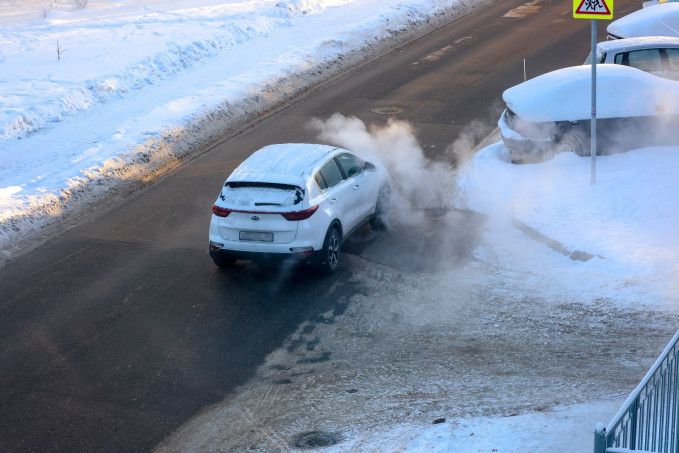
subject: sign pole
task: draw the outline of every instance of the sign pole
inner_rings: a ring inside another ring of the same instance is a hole
[[[596,158],[597,148],[596,125],[596,74],[597,56],[596,52],[597,46],[597,20],[602,19],[613,19],[613,4],[614,0],[573,0],[573,17],[577,19],[591,19],[591,147],[591,184],[596,184]]]
[[[591,56],[592,54],[591,61],[592,72],[591,81],[591,184],[596,184],[596,154],[597,148],[596,125],[596,74],[597,56],[596,52],[597,42],[597,19],[591,19]]]

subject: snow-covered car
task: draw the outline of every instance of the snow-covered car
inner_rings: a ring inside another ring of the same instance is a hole
[[[657,5],[660,4],[664,4],[676,2],[679,2],[679,0],[648,0],[650,1],[646,1],[642,4],[644,8]]]
[[[607,27],[608,39],[616,39],[649,36],[658,36],[679,37],[679,3],[674,2],[644,8],[640,9],[610,23]]]
[[[637,68],[658,76],[675,80],[679,80],[679,38],[673,37],[652,36],[612,40],[597,43],[597,64],[620,64]],[[591,64],[591,52],[584,63]]]
[[[290,143],[267,146],[255,152],[235,169],[227,179],[213,207],[209,231],[209,252],[216,265],[222,268],[232,266],[237,259],[290,259],[318,264],[323,273],[332,274],[338,267],[342,243],[356,229],[368,222],[375,227],[383,227],[388,199],[388,177],[382,165],[365,161],[350,151],[330,145]]]
[[[573,152],[580,156],[589,156],[591,152],[591,68],[587,66],[576,66],[553,71],[507,89],[502,95],[507,107],[498,122],[504,143],[514,162],[533,162],[542,161],[562,152]],[[648,146],[679,145],[679,82],[658,77],[628,66],[605,64],[597,66],[597,154],[610,154]]]

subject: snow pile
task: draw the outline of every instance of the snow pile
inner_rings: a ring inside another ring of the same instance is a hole
[[[367,0],[304,0],[280,1],[158,0],[130,1],[90,0],[84,9],[69,1],[14,0],[0,4],[0,215],[0,249],[5,252],[56,221],[139,188],[179,164],[182,159],[206,150],[210,145],[257,115],[277,108],[321,82],[463,12],[486,0]]]
[[[563,291],[594,292],[632,305],[643,299],[657,309],[668,303],[676,310],[678,287],[676,283],[679,272],[679,210],[675,199],[679,189],[679,182],[674,176],[679,169],[679,154],[676,147],[660,147],[646,148],[609,156],[599,156],[596,160],[596,184],[591,184],[591,159],[578,157],[572,153],[565,153],[543,163],[531,165],[515,165],[507,162],[507,150],[500,142],[482,150],[461,172],[458,187],[458,205],[489,215],[487,235],[492,246],[493,261],[502,266],[519,266],[528,280],[533,277],[539,286],[546,269],[561,276]],[[507,240],[506,232],[517,228],[507,228],[510,224],[527,226],[555,242],[550,244],[558,253],[551,254],[554,261],[544,262],[514,241]],[[564,252],[585,252],[579,255],[568,254],[583,261],[563,259]]]
[[[6,44],[2,47],[3,81],[8,95],[0,112],[0,140],[21,137],[81,111],[132,95],[137,91],[187,70],[201,60],[215,57],[231,48],[266,35],[274,30],[291,25],[293,19],[300,15],[321,13],[329,7],[347,3],[352,0],[321,1],[317,0],[299,0],[288,3],[282,2],[262,1],[252,4],[226,3],[210,0],[197,7],[189,5],[196,2],[170,2],[169,6],[158,2],[143,2],[139,5],[117,6],[108,2],[90,2],[87,8],[77,8],[64,2],[54,2],[42,8],[43,18],[38,17],[40,3],[33,4],[36,18],[7,27],[1,31]]]

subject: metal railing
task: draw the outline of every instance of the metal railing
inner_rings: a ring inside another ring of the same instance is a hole
[[[659,453],[679,453],[679,344],[679,330],[636,389],[632,392],[616,415],[605,429],[602,423],[597,424],[594,435],[594,453],[650,452]]]

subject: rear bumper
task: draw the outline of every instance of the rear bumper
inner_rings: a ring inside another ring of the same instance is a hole
[[[221,256],[241,260],[269,263],[276,263],[289,262],[314,264],[321,263],[324,257],[322,250],[316,250],[311,252],[299,253],[287,252],[283,253],[261,252],[244,251],[220,249],[216,250],[209,246],[209,253],[212,258]]]

